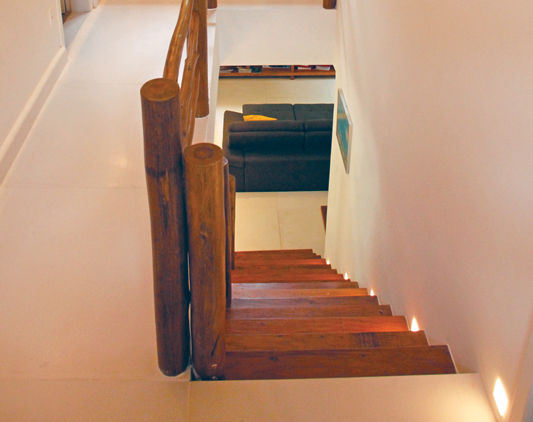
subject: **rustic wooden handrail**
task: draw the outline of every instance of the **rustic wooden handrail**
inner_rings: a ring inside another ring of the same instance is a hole
[[[230,305],[232,296],[231,281],[233,247],[232,222],[233,220],[231,212],[232,205],[230,176],[229,171],[229,162],[225,156],[223,161],[224,165],[224,195],[225,217],[225,225],[226,247],[225,255],[226,271],[226,307]]]
[[[198,48],[199,24],[200,19],[197,13],[193,13],[188,40],[188,55],[186,60],[182,82],[182,88],[180,97],[181,105],[180,117],[182,122],[183,148],[185,148],[191,144],[194,131],[194,127],[198,97],[198,90],[199,78],[197,72],[198,64],[200,56],[197,50]]]
[[[236,180],[234,176],[230,174],[229,181],[230,185],[230,189],[231,223],[231,269],[235,269],[235,231],[235,222],[236,218],[235,214],[236,210]]]
[[[157,346],[159,367],[165,375],[178,375],[189,365],[189,279],[187,257],[188,252],[185,185],[182,155],[186,147],[191,144],[193,138],[195,118],[209,114],[207,70],[207,0],[182,0],[179,16],[169,47],[162,78],[149,81],[141,88],[146,176],[150,209]],[[186,40],[187,44],[187,56],[180,89],[180,67]],[[206,377],[218,376],[220,369],[210,368],[202,372]],[[215,347],[218,357],[224,355]],[[221,340],[218,347],[223,347],[225,341]],[[222,368],[221,361],[215,364]]]
[[[182,0],[180,12],[176,26],[170,42],[164,69],[163,77],[178,82],[179,70],[185,41],[189,32],[189,26],[194,4],[197,0]]]
[[[217,145],[205,143],[200,143],[187,147],[184,152],[185,166],[187,217],[189,232],[189,254],[191,301],[192,358],[194,371],[201,379],[217,379],[223,377],[225,349],[226,277],[225,265],[226,261],[226,240],[223,161],[223,152]]]
[[[182,159],[180,120],[174,117],[180,110],[179,88],[176,82],[166,79],[155,79],[144,84],[141,91],[146,176],[149,200],[152,240],[153,275],[156,321],[156,330],[159,367],[164,374],[170,376],[183,372],[189,362],[189,338],[188,305],[189,301],[185,212]]]

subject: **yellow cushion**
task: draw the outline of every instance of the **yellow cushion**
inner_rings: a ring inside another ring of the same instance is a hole
[[[244,121],[262,121],[277,120],[276,118],[260,115],[244,115],[243,117]]]

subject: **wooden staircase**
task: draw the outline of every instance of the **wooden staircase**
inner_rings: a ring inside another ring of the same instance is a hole
[[[424,332],[410,332],[404,316],[393,316],[389,305],[379,305],[377,298],[356,283],[346,280],[311,250],[281,250],[235,252],[235,268],[232,272],[232,300],[227,310],[226,321],[225,379],[272,379],[295,378],[352,377],[398,375],[439,374],[456,373],[448,347],[429,345]]]

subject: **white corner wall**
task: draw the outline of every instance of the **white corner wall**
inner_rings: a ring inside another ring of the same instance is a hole
[[[3,2],[0,18],[0,91],[2,95],[0,99],[0,168],[0,181],[10,165],[48,93],[66,62],[59,0],[25,0],[22,1]]]
[[[322,9],[321,4],[284,6],[279,6],[223,7],[227,2],[220,2],[221,5],[217,11],[217,21],[220,50],[220,65],[259,64],[330,64],[334,61],[336,32],[336,16],[335,11]]]
[[[416,317],[434,343],[449,343],[460,371],[479,371],[489,394],[497,377],[501,377],[512,402],[516,398],[513,420],[519,420],[532,385],[531,327],[533,323],[533,67],[533,5],[532,1],[464,0],[435,1],[397,0],[377,2],[358,0],[338,0],[339,45],[337,64],[339,86],[344,91],[353,122],[351,172],[346,176],[334,136],[327,225],[326,254],[336,268],[375,290],[383,302],[392,304],[394,312]]]

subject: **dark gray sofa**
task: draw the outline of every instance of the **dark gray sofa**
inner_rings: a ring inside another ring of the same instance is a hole
[[[308,190],[328,190],[332,131],[333,104],[245,104],[242,113],[225,111],[224,118],[223,150],[229,162],[230,173],[236,177],[236,191],[285,191]],[[278,118],[274,121],[260,121],[244,122],[243,115],[258,114]]]

